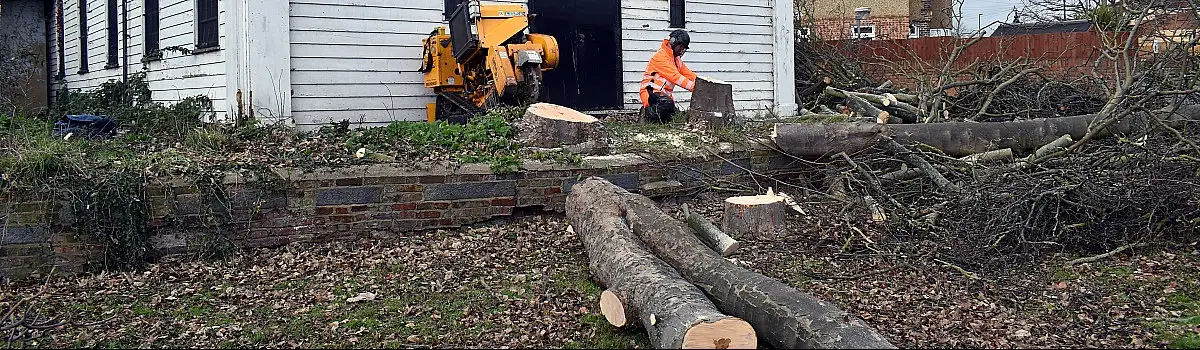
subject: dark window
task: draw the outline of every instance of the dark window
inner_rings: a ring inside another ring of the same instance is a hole
[[[63,0],[57,0],[55,4],[56,28],[57,64],[58,63],[57,72],[57,78],[62,79],[65,75],[65,55],[64,51],[65,43],[64,25],[65,27],[64,17]]]
[[[219,43],[218,1],[219,0],[197,0],[197,7],[196,11],[197,15],[197,37],[196,48],[198,49],[218,47]]]
[[[444,18],[448,20],[457,8],[458,4],[462,2],[462,0],[444,0]]]
[[[118,67],[118,57],[119,53],[118,38],[119,33],[118,20],[118,0],[107,0],[107,18],[106,22],[107,28],[107,55],[106,68]]]
[[[670,0],[669,10],[670,24],[670,28],[685,28],[686,23],[685,16],[685,0]]]
[[[159,0],[145,0],[143,10],[145,34],[144,35],[144,56],[149,57],[159,57],[160,34],[159,27],[160,20],[159,13]]]
[[[88,32],[89,30],[87,20],[88,16],[87,5],[87,0],[78,0],[79,2],[78,10],[79,14],[79,43],[80,55],[79,74],[88,73]]]

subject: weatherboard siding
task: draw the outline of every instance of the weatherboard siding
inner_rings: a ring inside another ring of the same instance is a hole
[[[223,117],[233,109],[227,99],[224,50],[220,50],[188,55],[177,52],[164,52],[161,60],[142,63],[143,53],[143,0],[128,0],[128,62],[130,75],[144,71],[155,101],[169,104],[191,96],[204,95],[212,98],[217,117]],[[65,87],[72,90],[95,88],[108,81],[120,81],[123,71],[121,67],[105,68],[107,51],[107,0],[87,0],[87,21],[88,43],[80,43],[79,10],[79,0],[64,0],[63,5],[63,25],[65,76],[52,84],[55,90]],[[175,46],[191,49],[195,47],[195,0],[160,0],[160,49]],[[219,9],[220,47],[226,47],[226,1],[220,1]],[[81,66],[80,53],[82,45],[87,45],[88,55],[87,73],[80,74]],[[51,45],[51,55],[57,64],[57,45]],[[123,58],[118,58],[118,65],[126,63]],[[51,70],[57,73],[57,66],[52,66]]]

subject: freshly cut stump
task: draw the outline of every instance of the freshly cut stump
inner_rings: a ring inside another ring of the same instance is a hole
[[[634,234],[627,219],[613,196],[601,196],[608,190],[604,185],[608,182],[587,181],[574,185],[566,200],[566,211],[572,227],[582,241],[589,260],[589,271],[594,279],[613,293],[608,297],[602,296],[601,309],[607,311],[606,317],[619,321],[622,315],[628,324],[630,319],[639,320],[655,348],[757,348],[757,334],[750,324],[738,318],[723,314],[698,288],[687,281],[673,268],[652,254]]]
[[[722,81],[704,77],[698,77],[692,95],[687,116],[689,122],[704,122],[708,127],[719,128],[732,124],[736,114],[733,99],[733,89],[731,84]]]
[[[519,133],[518,139],[523,146],[531,147],[552,148],[567,145],[576,145],[599,139],[602,134],[602,124],[597,118],[566,107],[547,103],[537,103],[528,107],[524,116],[518,124]]]
[[[782,230],[787,208],[783,197],[772,195],[760,195],[756,196],[731,197],[725,200],[725,210],[722,223],[722,230],[728,235],[739,238],[747,235],[759,238],[777,238]]]
[[[797,290],[779,281],[736,265],[705,246],[684,224],[665,213],[649,198],[631,193],[600,178],[590,178],[574,186],[585,186],[588,190],[587,199],[594,211],[603,211],[602,216],[611,216],[613,221],[627,221],[637,236],[658,257],[676,269],[685,278],[699,288],[724,312],[750,323],[762,338],[774,348],[787,349],[811,348],[822,349],[889,349],[896,348],[859,318],[845,312],[834,305]],[[578,211],[567,214],[573,224],[582,213]],[[732,344],[729,348],[741,348],[740,344]],[[720,323],[713,323],[708,327],[717,327]]]
[[[698,214],[692,213],[688,210],[687,204],[684,204],[682,208],[689,227],[696,231],[697,236],[708,246],[725,257],[732,256],[739,248],[741,244],[723,232],[706,218]]]

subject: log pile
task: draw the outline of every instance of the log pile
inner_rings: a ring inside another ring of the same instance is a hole
[[[846,226],[872,225],[880,236],[859,235],[864,243],[857,248],[877,254],[881,248],[919,242],[934,236],[941,249],[932,254],[965,270],[999,268],[1031,254],[1048,251],[1095,255],[1119,247],[1164,237],[1194,235],[1195,226],[1187,223],[1199,222],[1200,186],[1194,183],[1195,174],[1200,173],[1200,128],[1200,106],[1186,105],[1170,112],[1166,109],[1136,113],[1124,119],[1105,119],[1096,115],[984,123],[969,122],[887,125],[872,123],[775,124],[774,147],[792,156],[820,161],[829,166],[820,173],[802,174],[791,186],[812,188],[805,196],[805,202],[824,202],[837,209],[812,216],[844,216]],[[1153,228],[1146,229],[1147,220],[1153,220]]]
[[[638,323],[645,327],[655,347],[754,348],[758,337],[775,348],[895,348],[890,343],[858,318],[848,314],[831,304],[797,290],[781,282],[734,264],[713,248],[731,240],[708,222],[685,223],[665,213],[649,198],[631,193],[599,177],[592,177],[575,185],[567,198],[566,213],[572,227],[585,245],[593,278],[607,289],[600,299],[601,310],[612,325],[620,327]],[[692,225],[705,227],[714,242],[709,244],[693,229]],[[687,215],[689,222],[697,221],[693,215]]]

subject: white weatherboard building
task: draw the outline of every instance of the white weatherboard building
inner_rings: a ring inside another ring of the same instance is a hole
[[[335,121],[346,120],[366,126],[404,120],[425,121],[425,105],[435,100],[419,72],[422,40],[444,22],[455,0],[51,0],[49,66],[53,88],[88,89],[144,70],[156,101],[169,102],[197,94],[212,97],[219,117],[246,112],[261,118],[286,118],[305,129]],[[770,111],[782,115],[795,115],[793,0],[505,0],[529,5],[533,15],[532,31],[556,36],[563,56],[559,68],[546,73],[543,100],[587,111],[639,108],[638,89],[646,63],[672,28],[684,27],[691,33],[692,45],[684,59],[695,72],[734,84],[736,107],[746,116]],[[684,91],[675,93],[684,108],[690,96]]]

